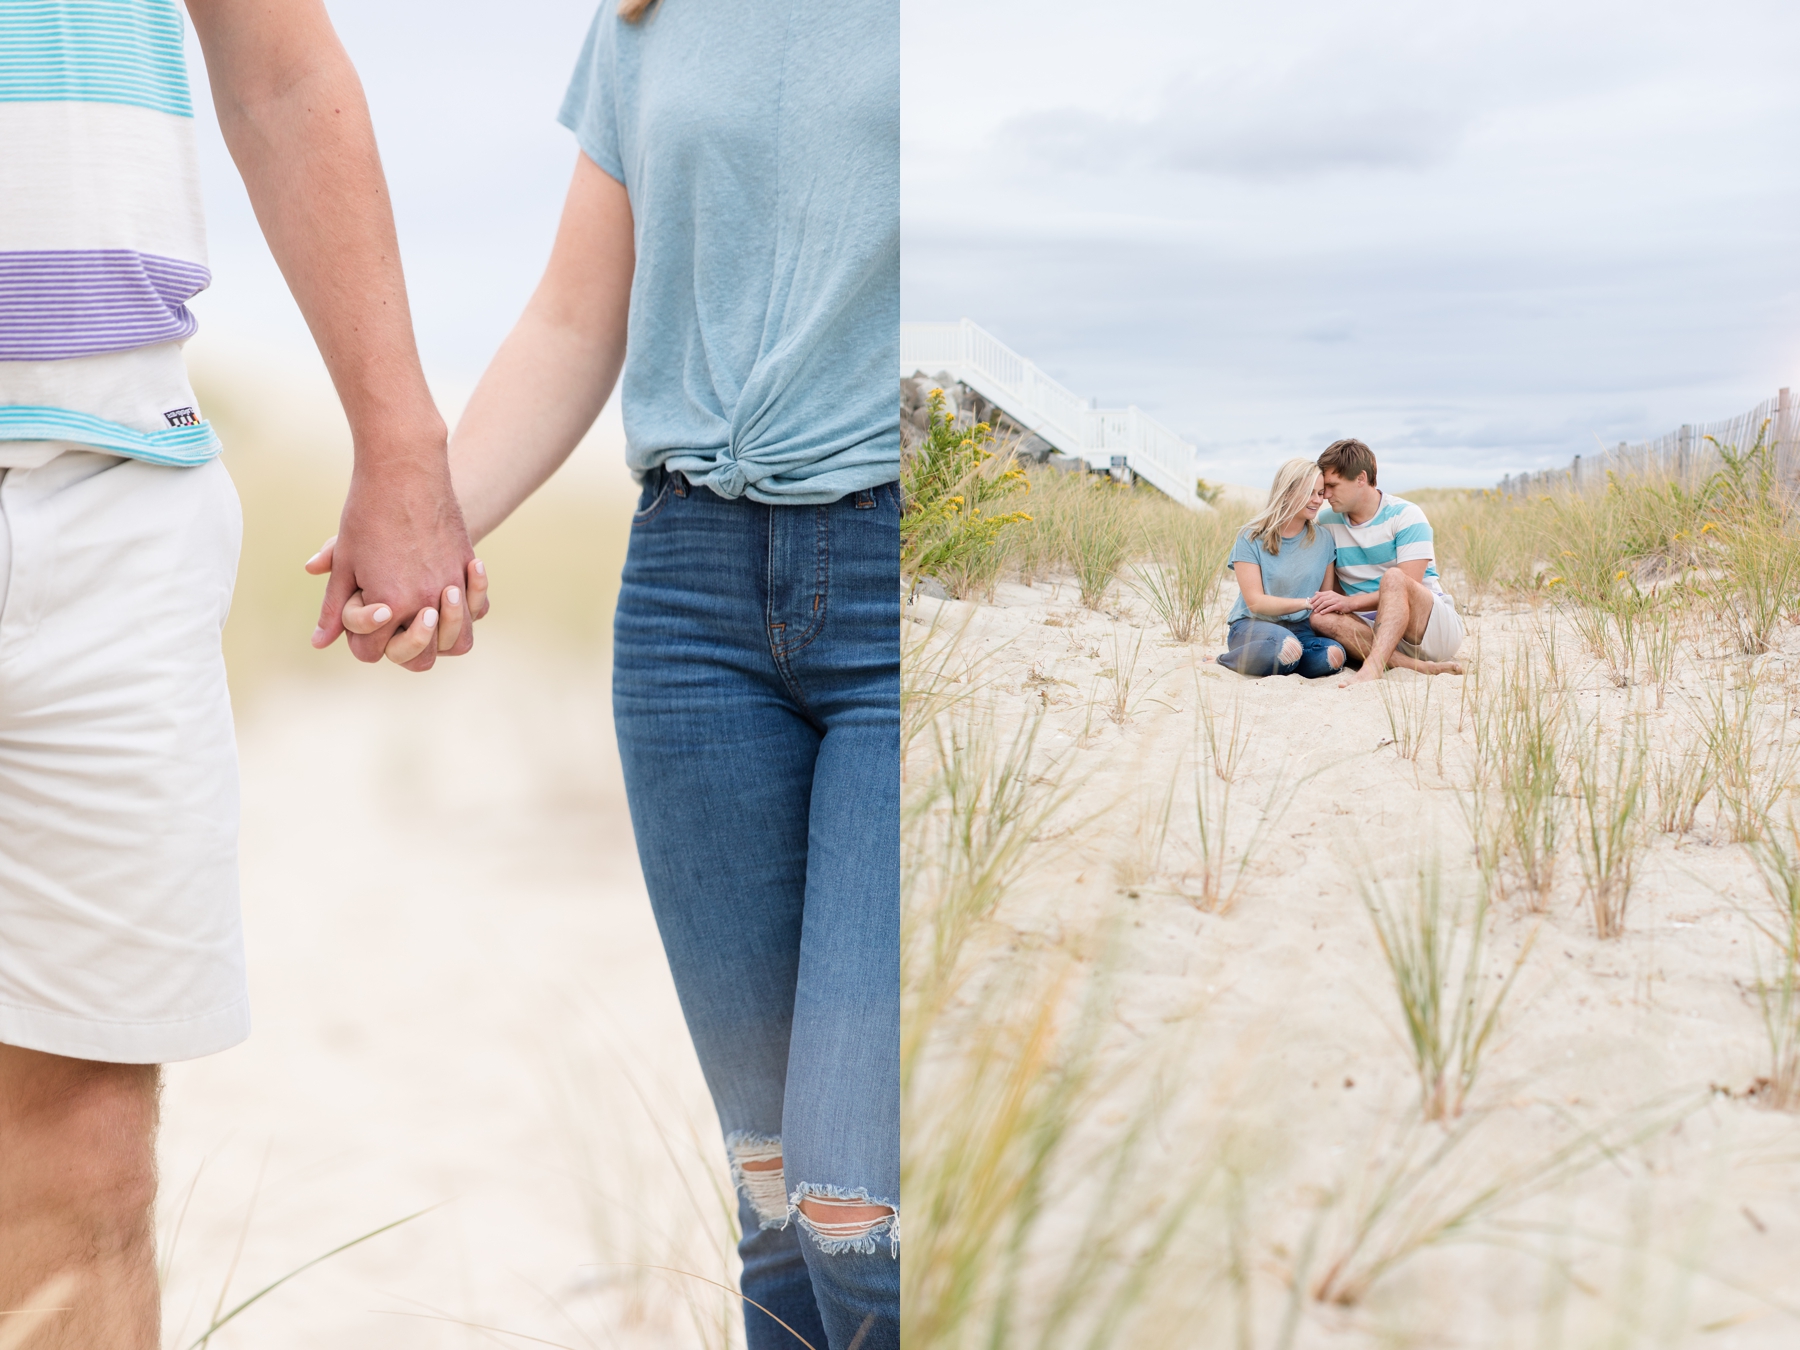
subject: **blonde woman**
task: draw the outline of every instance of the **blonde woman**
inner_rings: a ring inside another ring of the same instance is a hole
[[[1315,633],[1310,624],[1312,596],[1335,587],[1335,544],[1330,534],[1313,523],[1326,502],[1317,463],[1298,457],[1283,464],[1276,474],[1267,506],[1241,530],[1230,559],[1241,592],[1228,618],[1228,649],[1217,657],[1218,663],[1248,677],[1295,674],[1311,680],[1335,675],[1345,666],[1345,649],[1337,642]]]

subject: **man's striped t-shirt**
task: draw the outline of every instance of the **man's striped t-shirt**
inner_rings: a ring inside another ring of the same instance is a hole
[[[186,302],[210,283],[184,47],[183,17],[176,0],[0,0],[0,442],[72,443],[163,464],[198,465],[218,454],[219,442],[197,410],[180,347],[197,326]]]
[[[1425,560],[1424,584],[1436,594],[1450,600],[1440,585],[1435,559],[1432,529],[1421,507],[1383,491],[1378,509],[1367,522],[1353,526],[1341,512],[1324,510],[1315,522],[1329,531],[1336,546],[1336,576],[1347,595],[1367,594],[1378,589],[1383,572],[1398,563]],[[1373,622],[1374,610],[1363,612],[1361,616]]]

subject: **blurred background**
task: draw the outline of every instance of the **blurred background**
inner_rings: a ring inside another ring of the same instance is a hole
[[[607,643],[634,496],[615,405],[555,480],[483,544],[495,600],[472,654],[421,677],[308,646],[323,586],[300,565],[335,528],[351,464],[348,428],[215,128],[199,48],[189,41],[214,275],[188,355],[204,413],[217,425],[246,516],[238,589],[225,637],[243,769],[243,893],[255,1031],[243,1047],[168,1069],[161,1151],[167,1346],[188,1347],[240,1303],[340,1245],[417,1214],[281,1284],[211,1338],[219,1350],[527,1344],[722,1347],[742,1341],[737,1301],[719,1287],[735,1279],[733,1214],[716,1123],[689,1046],[642,888],[611,733]],[[577,149],[554,117],[594,6],[550,0],[515,8],[339,0],[332,15],[364,79],[388,173],[426,371],[451,421],[530,293],[546,256]]]
[[[1280,6],[1155,0],[1105,10],[1077,0],[905,0],[903,34],[903,319],[924,322],[971,319],[1072,389],[1109,407],[1136,403],[1199,447],[1207,479],[1266,484],[1277,462],[1355,434],[1381,456],[1384,486],[1492,486],[1503,474],[1567,465],[1573,455],[1737,415],[1800,379],[1800,172],[1789,144],[1800,119],[1800,8],[1775,0],[1468,3],[1464,0],[1297,0]]]

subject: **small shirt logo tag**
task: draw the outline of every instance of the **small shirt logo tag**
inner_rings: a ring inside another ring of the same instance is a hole
[[[194,426],[199,425],[201,420],[194,407],[182,407],[164,412],[164,416],[170,427]]]

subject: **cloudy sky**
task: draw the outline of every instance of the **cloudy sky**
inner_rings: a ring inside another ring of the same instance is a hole
[[[913,320],[972,318],[1082,394],[1142,406],[1196,443],[1220,477],[1261,482],[1278,460],[1353,433],[1372,442],[1395,484],[1490,483],[1502,473],[1740,412],[1800,376],[1800,6],[1786,3],[1482,3],[1316,0],[1232,4],[1145,0],[1123,7],[1055,0],[903,0],[903,317]]]
[[[1608,443],[1735,414],[1800,376],[1800,5],[1710,0],[1709,4],[1288,0],[1278,4],[1143,0],[1124,7],[1056,0],[903,0],[903,316],[976,320],[1084,395],[1142,406],[1200,445],[1216,476],[1260,481],[1276,460],[1351,433],[1373,442],[1396,483],[1483,482]],[[553,118],[595,5],[585,0],[535,0],[497,10],[468,0],[333,0],[330,7],[367,87],[392,187],[425,362],[438,381],[467,388],[517,315],[543,265],[576,149]],[[216,283],[201,300],[196,356],[314,370],[304,329],[270,259],[207,110],[200,129]]]

